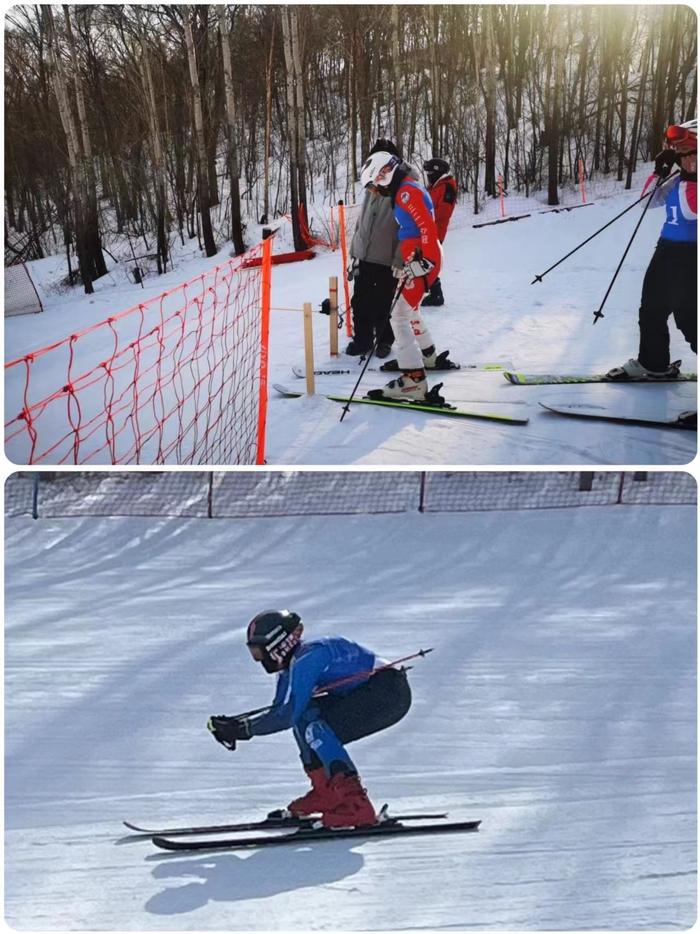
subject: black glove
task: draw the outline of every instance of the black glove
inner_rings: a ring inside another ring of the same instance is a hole
[[[661,178],[664,179],[668,177],[676,163],[676,154],[673,150],[667,149],[663,149],[655,158],[655,164],[654,173]]]
[[[347,277],[348,281],[352,281],[357,275],[359,271],[359,260],[355,258],[351,258],[351,260],[347,268]]]
[[[233,752],[236,746],[236,742],[248,740],[251,738],[250,726],[248,719],[232,716],[218,715],[213,715],[208,719],[207,727],[217,741]]]

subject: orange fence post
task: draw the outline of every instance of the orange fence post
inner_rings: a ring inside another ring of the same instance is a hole
[[[585,179],[584,172],[584,166],[582,158],[579,157],[578,163],[580,187],[582,203],[585,204],[586,202]]]
[[[348,262],[348,253],[346,233],[346,218],[344,201],[340,200],[338,204],[339,230],[343,271],[344,296],[345,300],[345,314],[346,334],[349,338],[353,336],[351,313],[351,305],[349,287],[347,276]]]
[[[504,192],[503,185],[503,177],[499,174],[498,181],[498,185],[500,201],[501,217],[506,217],[505,210]]]
[[[259,396],[256,464],[265,464],[265,446],[268,391],[269,330],[270,315],[272,253],[272,245],[273,237],[269,237],[262,242],[261,320]]]

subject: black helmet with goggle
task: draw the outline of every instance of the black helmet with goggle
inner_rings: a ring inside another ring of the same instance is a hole
[[[301,638],[303,627],[299,615],[288,610],[267,610],[255,616],[248,626],[247,633],[247,645],[254,660],[260,662],[268,673],[275,673],[286,667]]]

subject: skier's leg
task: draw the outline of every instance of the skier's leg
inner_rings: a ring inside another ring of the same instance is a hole
[[[319,780],[319,793],[300,799],[307,810],[311,802],[315,808],[321,811],[323,826],[330,827],[372,825],[377,819],[375,811],[362,785],[356,768],[340,740],[321,715],[320,707],[312,702],[306,709],[293,729],[302,753],[302,758],[316,756],[323,766],[324,780]],[[299,809],[299,802],[293,802],[290,811],[295,803]]]
[[[678,244],[678,268],[676,282],[677,296],[675,300],[676,308],[674,315],[675,322],[694,353],[697,353],[697,247],[696,243]]]
[[[293,733],[300,750],[301,759],[305,767],[314,767],[320,764],[325,770],[328,778],[339,771],[357,771],[342,743],[323,717],[320,706],[314,702],[307,707],[298,721],[294,724]]]
[[[410,297],[411,287],[405,287],[395,304],[391,320],[395,335],[395,346],[399,368],[403,370],[421,369],[423,365],[423,357],[421,351],[420,339],[425,340],[426,333],[428,342],[425,346],[429,346],[432,342],[429,335],[424,327],[417,308],[411,304]]]
[[[337,790],[330,784],[335,776],[341,774],[356,775],[355,767],[343,746],[321,717],[320,711],[316,703],[311,703],[298,722],[294,724],[292,731],[300,752],[302,765],[311,784],[311,789],[303,795],[291,801],[286,808],[292,815],[299,816],[333,811],[338,803]]]
[[[672,253],[663,241],[659,241],[644,278],[639,315],[640,338],[638,360],[642,367],[653,373],[662,373],[668,368],[670,361],[670,338],[668,322],[671,311],[673,291],[676,286],[671,268]]]
[[[346,352],[357,355],[368,352],[374,342],[373,327],[374,314],[373,307],[373,278],[370,264],[360,261],[358,269],[354,279],[353,295],[351,301],[353,320],[353,339],[349,344]]]
[[[377,341],[377,356],[382,357],[386,356],[394,342],[395,338],[390,319],[390,311],[396,288],[397,283],[390,267],[374,265],[375,273],[374,279],[376,300],[375,307],[374,330]]]

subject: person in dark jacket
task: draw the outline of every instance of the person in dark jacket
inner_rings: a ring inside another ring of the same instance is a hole
[[[456,180],[450,172],[450,164],[442,158],[435,157],[423,163],[423,169],[428,180],[428,189],[433,205],[437,230],[440,243],[444,243],[451,218],[457,201],[458,191]],[[439,276],[431,285],[429,293],[422,302],[422,306],[441,306],[445,303]]]
[[[394,342],[394,334],[388,318],[397,283],[392,270],[402,264],[398,240],[398,230],[391,205],[376,189],[369,188],[365,191],[360,214],[351,243],[348,279],[353,282],[353,294],[351,302],[353,321],[353,337],[345,351],[351,355],[366,355],[377,340],[376,357],[383,358],[388,357]],[[379,138],[370,151],[370,155],[381,150],[400,156],[398,149],[392,141]],[[411,169],[412,174],[417,177],[415,170]]]
[[[380,664],[372,651],[352,641],[339,637],[302,641],[303,625],[298,614],[285,610],[269,610],[256,615],[247,628],[247,644],[252,656],[268,673],[278,675],[277,686],[272,706],[250,715],[210,717],[208,727],[219,743],[234,751],[237,742],[291,729],[300,752],[302,764],[311,782],[311,791],[287,805],[286,813],[299,817],[319,813],[324,827],[367,826],[377,822],[377,816],[358,775],[357,769],[345,748],[346,744],[385,729],[403,719],[411,705],[411,693],[405,671]]]

